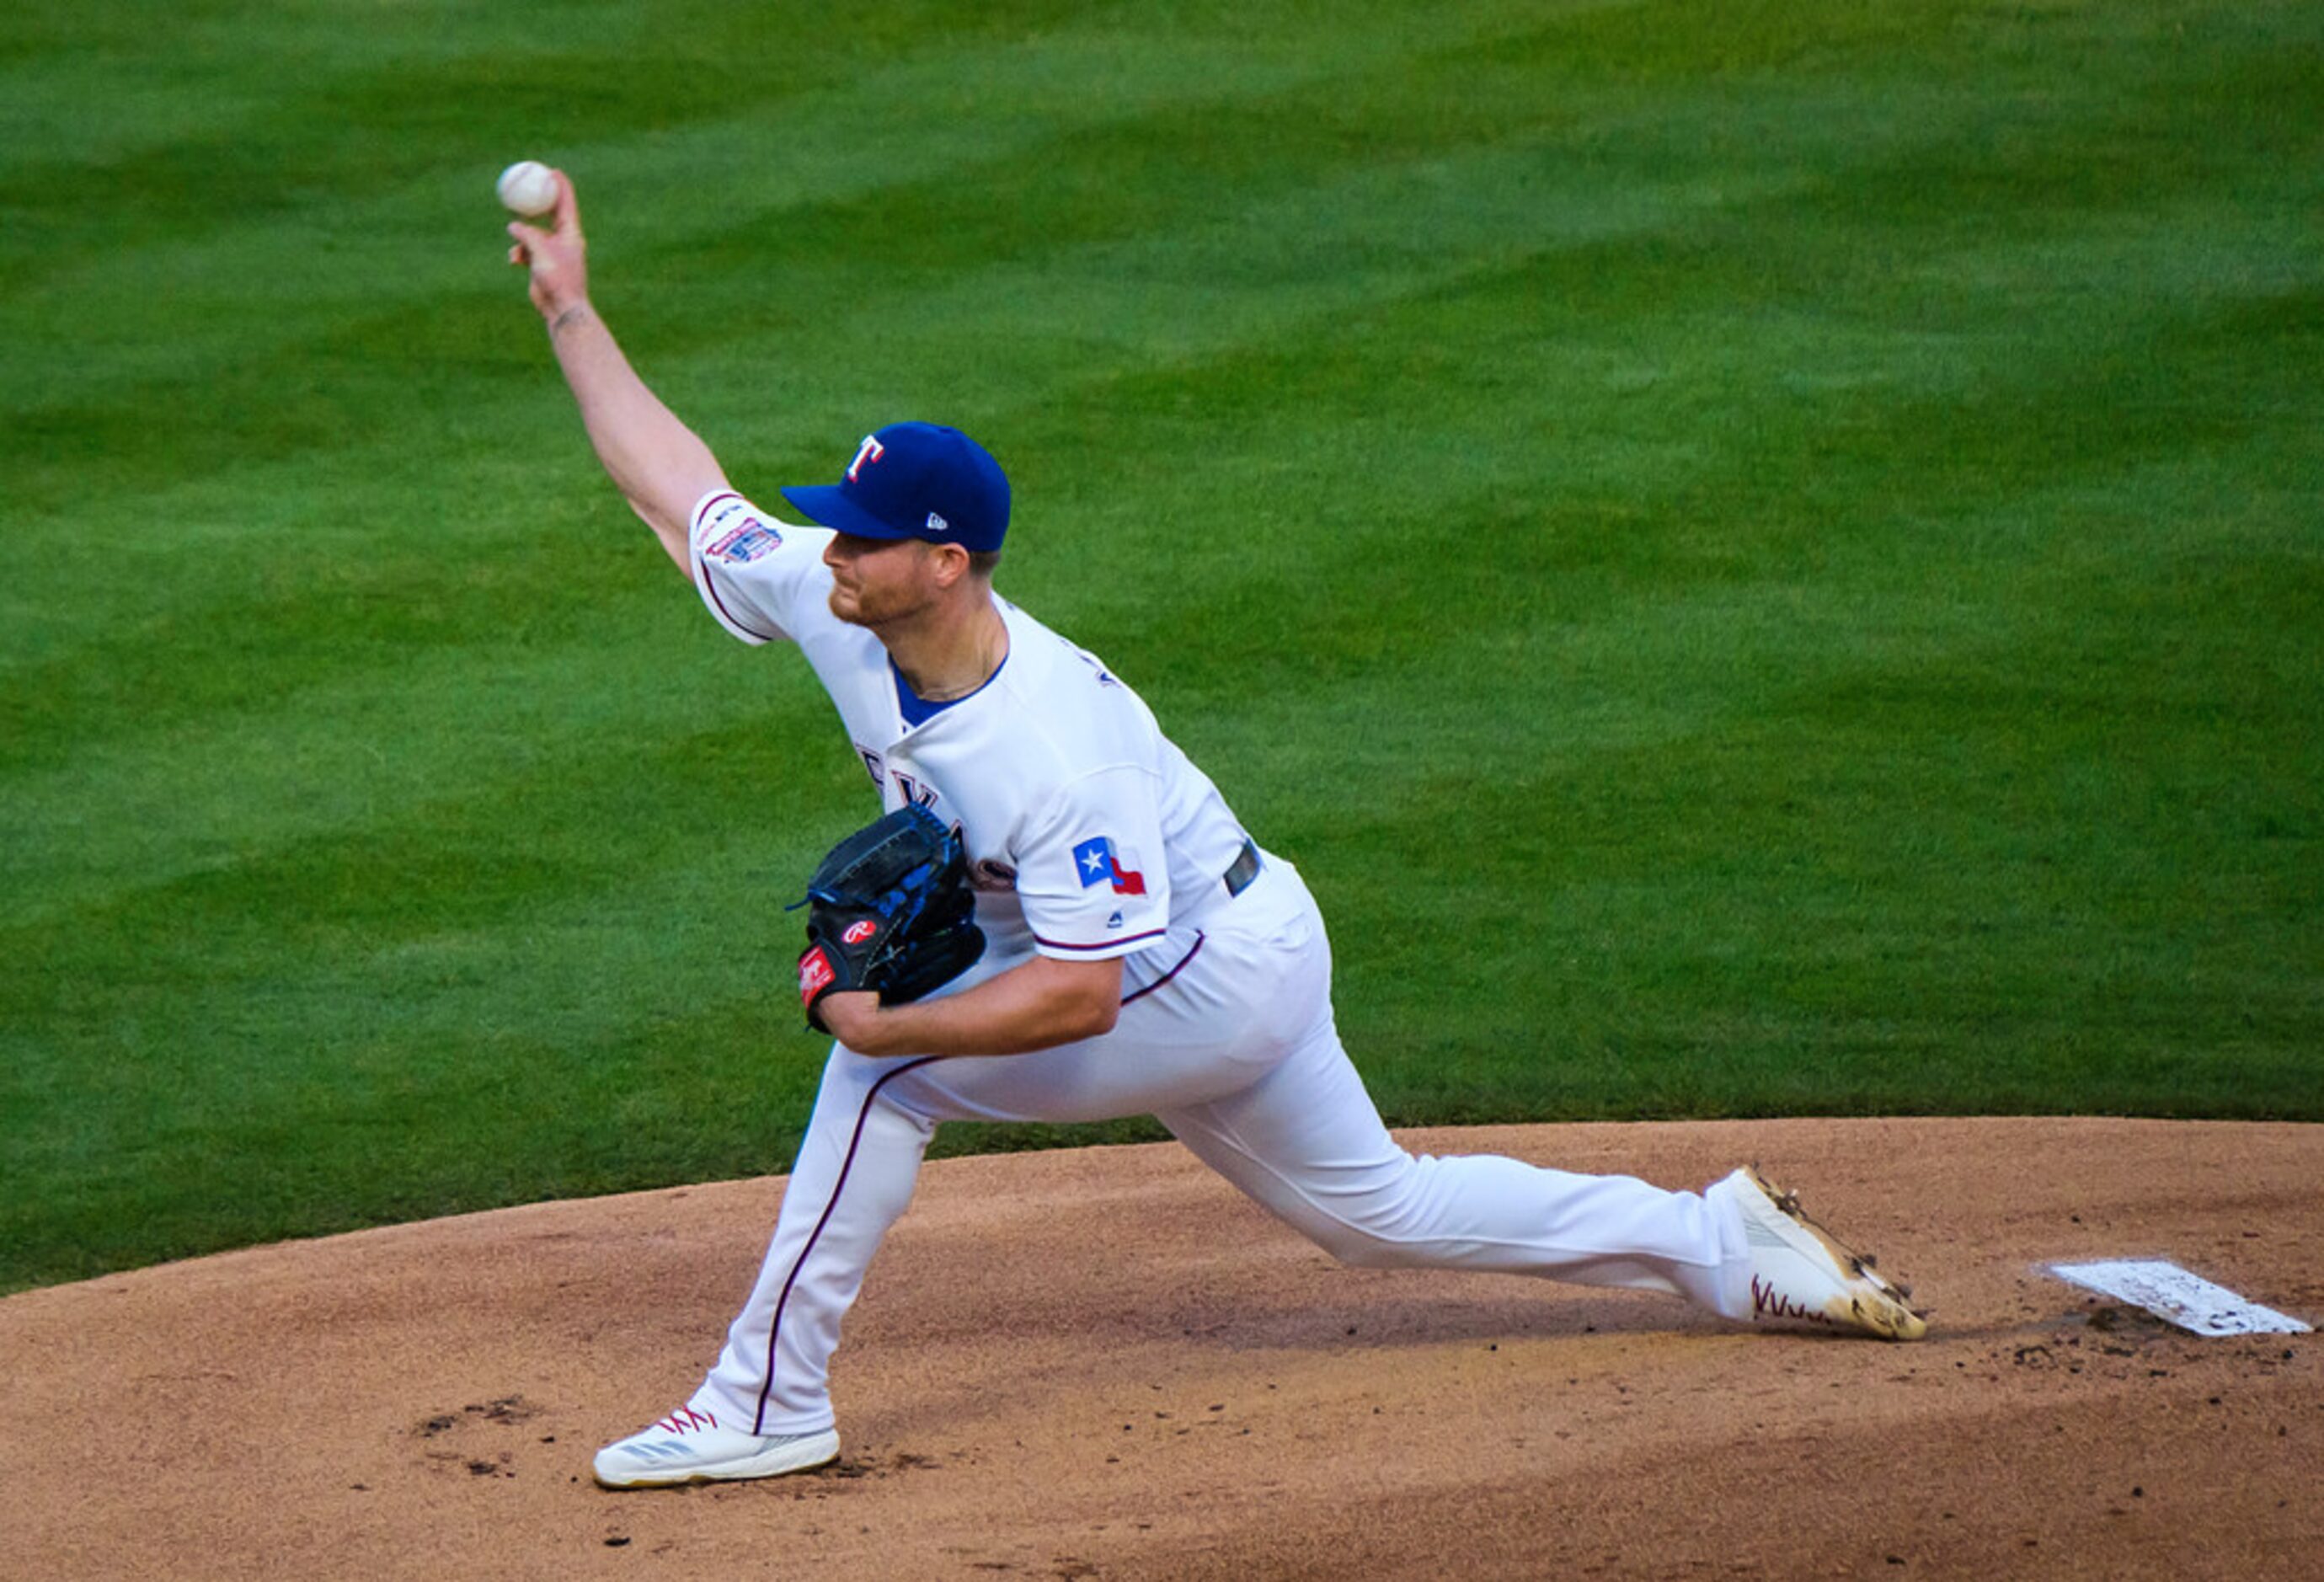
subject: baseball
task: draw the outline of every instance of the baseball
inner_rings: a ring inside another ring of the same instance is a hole
[[[500,201],[509,209],[521,217],[534,217],[549,213],[555,207],[558,195],[557,179],[549,168],[539,162],[528,160],[513,163],[502,172],[495,185]]]

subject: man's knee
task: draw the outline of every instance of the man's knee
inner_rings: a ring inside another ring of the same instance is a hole
[[[1344,1213],[1321,1217],[1305,1227],[1306,1234],[1338,1262],[1351,1267],[1383,1269],[1425,1265],[1430,1261],[1425,1243],[1400,1231],[1395,1217],[1378,1213],[1351,1215]]]
[[[1326,1234],[1315,1235],[1314,1238],[1342,1265],[1354,1268],[1380,1269],[1407,1267],[1422,1262],[1409,1247],[1384,1240],[1344,1226],[1333,1226]]]
[[[1306,1233],[1342,1263],[1353,1267],[1385,1268],[1423,1266],[1433,1263],[1424,1162],[1406,1155],[1379,1171],[1365,1189],[1347,1192],[1313,1207]]]

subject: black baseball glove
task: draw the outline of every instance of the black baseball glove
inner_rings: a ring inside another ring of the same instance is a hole
[[[816,1009],[823,995],[836,991],[875,990],[885,1005],[914,1001],[952,980],[981,958],[986,939],[973,921],[973,893],[968,884],[964,854],[959,837],[925,809],[908,805],[841,841],[824,859],[807,887],[807,948],[799,959],[799,992],[810,1024],[828,1032]]]

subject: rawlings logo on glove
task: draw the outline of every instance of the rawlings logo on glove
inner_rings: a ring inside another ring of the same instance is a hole
[[[885,1005],[915,1001],[954,979],[982,958],[986,940],[973,921],[973,899],[960,837],[924,808],[908,805],[847,837],[825,856],[807,887],[807,948],[799,959],[799,993],[810,1024],[827,1032],[816,1004],[829,992],[876,991]]]

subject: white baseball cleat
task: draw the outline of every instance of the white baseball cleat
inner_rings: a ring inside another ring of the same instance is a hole
[[[1742,1215],[1750,1262],[1751,1322],[1792,1321],[1846,1328],[1892,1340],[1916,1340],[1926,1336],[1926,1322],[1906,1304],[1910,1292],[1876,1273],[1870,1258],[1855,1253],[1802,1214],[1795,1198],[1767,1182],[1753,1167],[1739,1168],[1720,1184]]]
[[[689,1406],[629,1437],[603,1448],[592,1463],[595,1482],[611,1489],[665,1486],[715,1481],[762,1478],[825,1466],[836,1458],[840,1446],[835,1429],[794,1435],[759,1436],[720,1426],[714,1415],[696,1411]]]

